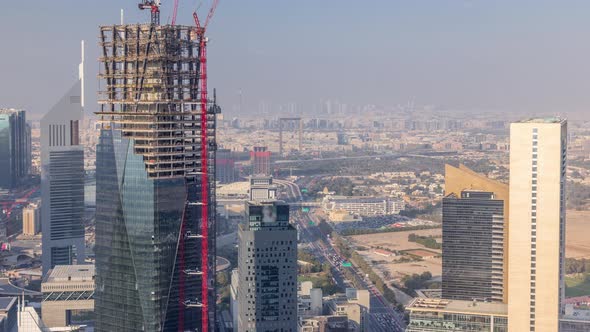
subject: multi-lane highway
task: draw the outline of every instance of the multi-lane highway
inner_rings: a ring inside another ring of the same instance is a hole
[[[322,264],[328,262],[332,267],[334,281],[340,288],[352,287],[352,283],[343,276],[343,269],[349,269],[356,280],[356,284],[370,291],[371,295],[370,311],[367,323],[367,331],[386,332],[391,332],[404,331],[404,326],[403,315],[396,310],[384,299],[382,295],[366,277],[354,267],[343,267],[341,263],[345,260],[334,248],[327,234],[323,234],[316,225],[320,222],[313,212],[306,213],[295,210],[292,214],[293,219],[299,226],[301,241],[308,244],[318,259]],[[301,199],[301,193],[297,184],[289,181],[281,180],[275,180],[275,183],[282,185],[285,189],[285,200],[289,202],[299,202]]]

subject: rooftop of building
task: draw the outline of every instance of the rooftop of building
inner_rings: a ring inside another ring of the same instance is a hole
[[[516,123],[561,123],[565,121],[566,120],[561,118],[561,117],[556,116],[554,117],[549,117],[531,118],[519,121]]]
[[[70,281],[83,282],[94,282],[95,270],[95,265],[57,265],[50,271],[46,277],[45,283],[58,282]]]
[[[0,297],[0,312],[5,312],[9,310],[14,304],[17,300],[17,298],[15,297]]]
[[[507,316],[507,305],[502,303],[451,300],[427,298],[415,298],[405,309],[409,311],[429,311],[438,312],[442,311],[451,313],[472,314],[486,315],[503,316]]]

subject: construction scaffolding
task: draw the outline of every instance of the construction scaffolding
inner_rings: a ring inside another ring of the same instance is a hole
[[[153,180],[184,179],[186,186],[186,202],[179,234],[174,279],[179,288],[170,293],[178,295],[179,310],[178,315],[179,331],[184,331],[195,318],[202,323],[200,331],[213,331],[215,320],[215,307],[207,305],[215,302],[215,188],[216,114],[221,111],[214,101],[207,98],[206,89],[206,67],[201,55],[205,53],[206,42],[195,27],[172,25],[141,24],[105,26],[100,27],[100,45],[102,49],[99,94],[100,111],[96,113],[103,128],[112,128],[121,131],[122,137],[129,139],[133,144],[134,154],[143,156],[147,176]]]

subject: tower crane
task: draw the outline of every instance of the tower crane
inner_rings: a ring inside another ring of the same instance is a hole
[[[141,10],[150,10],[151,12],[151,24],[158,25],[160,24],[160,12],[161,0],[143,0],[142,2],[138,4],[138,8]]]

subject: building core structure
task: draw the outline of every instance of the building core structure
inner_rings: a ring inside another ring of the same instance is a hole
[[[215,191],[216,115],[221,109],[207,97],[205,53],[206,39],[201,28],[177,25],[162,25],[146,24],[100,26],[101,69],[99,75],[101,86],[99,97],[100,110],[96,113],[101,124],[97,156],[96,272],[96,292],[95,297],[96,331],[214,331],[216,294],[215,289]]]
[[[511,124],[510,133],[510,196],[508,309],[509,331],[551,332],[559,330],[559,319],[562,313],[562,304],[564,296],[565,220],[566,211],[565,194],[567,147],[567,122],[559,118],[542,118],[523,121]]]

